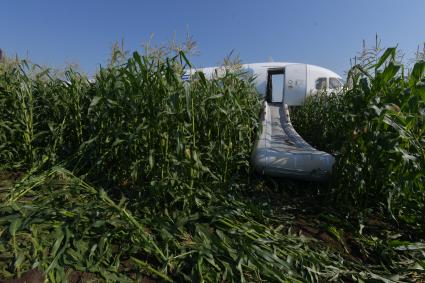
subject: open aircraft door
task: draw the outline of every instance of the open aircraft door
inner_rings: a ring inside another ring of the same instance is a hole
[[[283,103],[290,105],[302,105],[306,99],[307,87],[307,65],[303,64],[293,64],[285,66],[285,75],[284,94]]]

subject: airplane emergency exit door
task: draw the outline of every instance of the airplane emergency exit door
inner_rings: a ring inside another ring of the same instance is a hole
[[[284,92],[283,103],[290,105],[302,105],[305,100],[307,91],[307,66],[304,64],[292,64],[285,67],[285,75]]]

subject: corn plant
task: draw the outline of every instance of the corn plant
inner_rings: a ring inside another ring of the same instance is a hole
[[[377,208],[384,208],[396,219],[424,227],[425,175],[425,153],[424,149],[425,133],[424,115],[425,103],[424,73],[425,61],[420,61],[415,64],[411,73],[406,76],[403,66],[396,62],[396,48],[389,48],[375,63],[364,66],[355,66],[350,72],[349,79],[353,82],[353,86],[341,95],[312,97],[303,108],[296,110],[294,121],[298,130],[320,148],[330,151],[338,157],[332,186],[336,191],[338,200],[345,199],[344,203],[355,204],[356,209]]]

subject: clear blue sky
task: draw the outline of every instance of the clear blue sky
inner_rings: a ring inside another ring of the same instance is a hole
[[[152,42],[158,44],[172,39],[175,33],[178,40],[183,40],[188,31],[197,43],[200,55],[192,59],[195,65],[201,67],[218,65],[232,49],[239,55],[244,63],[268,61],[269,57],[276,61],[300,62],[315,64],[330,68],[341,74],[349,68],[349,58],[354,56],[361,48],[363,38],[371,45],[377,32],[381,38],[384,46],[398,45],[406,54],[406,58],[412,58],[417,46],[425,42],[425,0],[291,0],[258,1],[242,0],[235,1],[217,0],[156,1],[62,0],[51,1],[43,0],[6,0],[1,2],[0,31],[0,46],[8,56],[16,54],[22,57],[28,56],[34,62],[60,68],[69,63],[78,63],[83,71],[93,74],[100,64],[104,65],[107,61],[113,43],[124,38],[126,50],[141,50],[142,43],[146,42],[154,35]]]

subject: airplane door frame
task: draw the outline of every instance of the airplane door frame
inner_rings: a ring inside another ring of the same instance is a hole
[[[283,68],[271,68],[267,70],[267,82],[266,99],[268,102],[272,102],[276,103],[283,102],[284,97],[285,83],[285,69]],[[273,75],[282,75],[283,77],[282,86],[282,90],[281,99],[274,100],[273,97],[273,87],[272,83],[273,79]]]

